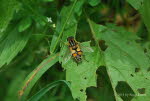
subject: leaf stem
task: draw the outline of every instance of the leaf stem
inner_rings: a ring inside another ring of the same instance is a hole
[[[43,36],[52,37],[52,35],[40,34],[31,34],[34,36]]]
[[[84,11],[85,15],[87,19],[87,21],[89,24],[91,31],[93,37],[96,43],[97,46],[98,44],[98,40],[95,35],[95,32],[92,25],[90,20],[88,16],[85,11],[84,9]]]
[[[55,53],[54,52],[56,49],[58,43],[62,35],[66,25],[72,13],[74,8],[77,1],[78,0],[75,0],[70,11],[66,20],[64,24],[63,25],[62,29],[57,39],[55,45],[54,43],[54,47],[51,52],[51,53]]]

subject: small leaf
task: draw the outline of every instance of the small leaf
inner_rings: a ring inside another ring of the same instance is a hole
[[[53,66],[51,65],[53,65],[58,61],[58,57],[59,53],[55,54],[54,54],[50,56],[44,60],[43,61],[40,65],[39,63],[39,66],[28,75],[25,80],[20,91],[19,92],[19,96],[21,101],[25,101],[27,96],[28,96],[29,93],[31,89],[37,81],[37,79],[38,81],[40,77],[51,67]]]
[[[13,16],[13,13],[17,10],[19,9],[19,3],[15,0],[1,0],[0,3],[0,11],[1,9],[0,18],[0,35],[3,31],[4,32],[8,25]]]
[[[85,2],[85,0],[80,0],[76,3],[75,10],[74,8],[75,14],[76,12],[78,16],[80,16],[82,12],[82,8]]]
[[[141,7],[144,0],[127,0],[127,2],[129,2],[134,8],[138,10]],[[145,1],[146,1],[146,0]],[[148,0],[147,0],[148,1]]]
[[[41,100],[39,99],[43,96],[49,91],[53,88],[62,83],[66,84],[70,89],[70,85],[69,82],[68,82],[64,80],[59,80],[57,81],[56,81],[52,83],[49,84],[43,88],[34,95],[28,100],[26,101],[36,101]]]
[[[88,0],[88,2],[91,6],[95,6],[99,4],[101,1],[102,0]]]
[[[45,26],[48,21],[47,22],[47,17],[45,16],[43,16],[39,14],[40,15],[33,15],[33,17],[35,21],[38,26],[40,25],[41,26]]]
[[[21,20],[20,24],[19,25],[19,32],[23,32],[24,31],[28,28],[29,28],[32,22],[31,18],[29,17],[26,18]]]
[[[41,1],[48,2],[53,2],[55,0],[43,0]]]

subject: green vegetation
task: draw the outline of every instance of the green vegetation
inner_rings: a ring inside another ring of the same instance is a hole
[[[0,3],[0,78],[0,95],[1,101],[150,101],[150,22],[150,1],[148,0],[1,0]],[[82,62],[78,64],[74,59],[68,47],[67,40],[68,36],[73,36],[79,43],[80,48],[83,51]]]

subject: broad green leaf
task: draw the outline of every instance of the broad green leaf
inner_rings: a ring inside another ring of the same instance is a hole
[[[53,66],[51,65],[54,65],[58,60],[59,53],[55,54],[54,54],[50,56],[44,60],[43,61],[40,65],[39,63],[39,66],[32,71],[26,78],[22,85],[21,90],[19,92],[19,96],[21,101],[25,101],[27,96],[28,96],[29,93],[31,89],[37,81],[37,79],[38,81],[40,77],[51,67]]]
[[[95,6],[99,4],[101,1],[102,0],[88,0],[88,2],[91,6]]]
[[[23,32],[24,31],[28,28],[29,28],[32,22],[32,19],[29,17],[22,19],[19,25],[19,30],[18,28],[19,32]]]
[[[5,31],[5,30],[9,23],[12,18],[15,11],[18,10],[19,6],[17,1],[15,0],[1,0],[0,3],[0,13],[1,11],[0,16],[0,34]]]
[[[150,9],[149,4],[150,6],[150,0],[144,0],[144,2],[140,10],[140,12],[142,16],[142,18],[149,32],[150,35],[150,24],[149,20],[150,16]],[[149,38],[150,40],[150,36],[149,34]]]
[[[64,33],[64,31],[66,31],[71,32],[67,30],[69,30],[75,27],[76,27],[77,23],[77,22],[74,15],[74,9],[77,5],[76,6],[77,0],[74,0],[73,4],[69,6],[66,7],[66,6],[63,7],[59,16],[59,17],[56,27],[56,31],[53,36],[50,47],[50,52],[53,53],[55,52],[56,48],[57,47],[59,42],[60,42],[60,38],[64,35],[63,34],[66,36]],[[70,35],[74,35],[76,33],[70,33]]]
[[[26,101],[37,101],[49,91],[53,88],[62,83],[66,84],[70,89],[70,85],[69,82],[68,82],[64,80],[59,80],[57,81],[56,81],[52,83],[49,84],[43,88],[34,95],[28,100]]]
[[[15,25],[13,28],[11,24],[10,26],[4,34],[0,39],[0,67],[1,67],[5,64],[11,63],[10,62],[18,53],[22,51],[22,50],[25,46],[28,41],[29,37],[31,32],[19,33],[17,28]]]
[[[140,9],[141,5],[142,7],[143,1],[147,1],[145,0],[127,0],[127,2],[133,6],[136,10]]]
[[[61,49],[60,51],[59,62],[65,61],[64,62],[69,60],[71,57],[71,55],[69,51],[68,46],[67,38],[70,36],[74,36],[75,38],[77,28],[77,24],[75,23],[74,25],[73,21],[76,22],[76,20],[74,16],[71,17],[72,21],[71,19],[68,23],[73,26],[68,26],[68,29],[65,30],[63,35],[62,38],[61,42],[62,40],[61,45]],[[65,57],[64,59],[64,55],[66,55]]]
[[[92,86],[96,86],[96,79],[97,81],[96,75],[96,71],[99,66],[100,61],[101,59],[100,54],[100,50],[99,52],[98,48],[94,47],[94,52],[88,52],[83,50],[84,57],[83,55],[82,60],[82,62],[78,64],[75,62],[73,58],[70,58],[66,63],[62,58],[62,65],[63,67],[66,71],[66,80],[70,82],[71,84],[71,91],[74,99],[78,99],[80,101],[86,101],[86,88]],[[88,43],[90,42],[85,42],[80,44],[83,44],[81,45],[87,47],[87,44],[90,44]],[[60,54],[63,58],[63,54],[65,57],[65,52],[63,52]],[[88,47],[89,46],[91,45],[88,45]],[[67,47],[66,49],[68,49]],[[62,51],[64,51],[63,49]]]
[[[76,12],[78,16],[80,16],[82,12],[82,8],[86,0],[80,0],[76,3],[75,10],[74,8],[75,14]]]
[[[132,101],[140,101],[144,100],[145,101],[149,101],[150,95],[150,87],[148,86],[150,83],[149,78],[150,80],[150,75],[147,71],[150,66],[150,59],[144,54],[144,50],[143,49],[140,45],[135,42],[137,40],[137,36],[133,34],[128,32],[122,28],[113,26],[107,27],[95,24],[94,22],[90,21],[88,22],[96,29],[92,28],[91,28],[95,33],[96,38],[97,38],[100,40],[104,40],[106,45],[109,47],[104,51],[104,56],[105,66],[107,67],[107,71],[110,77],[110,78],[115,95],[117,101],[119,101],[121,100],[119,96],[115,90],[115,88],[120,80],[125,82],[131,87],[135,94],[134,99],[133,97]],[[139,91],[140,89],[144,89],[145,91],[142,95]]]

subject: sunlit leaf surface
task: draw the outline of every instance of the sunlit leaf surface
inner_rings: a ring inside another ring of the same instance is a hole
[[[148,86],[150,82],[149,83],[150,75],[148,71],[147,73],[147,71],[150,66],[150,60],[144,53],[144,51],[139,44],[136,43],[137,37],[133,34],[126,31],[122,28],[116,27],[113,25],[108,26],[110,27],[106,27],[99,25],[98,25],[92,22],[90,22],[91,24],[95,29],[92,30],[96,33],[95,34],[99,40],[104,40],[106,45],[108,46],[106,50],[104,52],[104,59],[110,79],[112,83],[112,85],[114,89],[115,95],[117,100],[120,101],[119,99],[120,99],[115,89],[119,81],[123,81],[125,82],[131,87],[135,94],[133,100],[134,101],[139,101],[143,100],[145,101],[149,101],[150,93],[150,87]],[[143,90],[143,92],[139,91],[142,90]]]
[[[87,87],[94,86],[96,86],[96,79],[97,79],[96,75],[96,71],[99,66],[99,61],[101,57],[100,56],[99,50],[95,47],[93,48],[94,52],[88,52],[85,50],[83,50],[83,54],[84,56],[82,58],[82,62],[78,64],[77,64],[73,58],[69,58],[71,59],[67,61],[67,64],[65,61],[65,64],[63,59],[62,61],[62,65],[63,67],[66,71],[66,79],[68,82],[69,80],[71,84],[71,88],[72,94],[74,98],[75,99],[79,99],[81,101],[86,101],[86,92],[85,92]],[[87,45],[90,46],[90,43],[88,42],[83,42],[85,43],[81,43],[83,48],[85,47],[83,46],[87,47]],[[68,48],[69,47],[65,48],[68,49]]]

